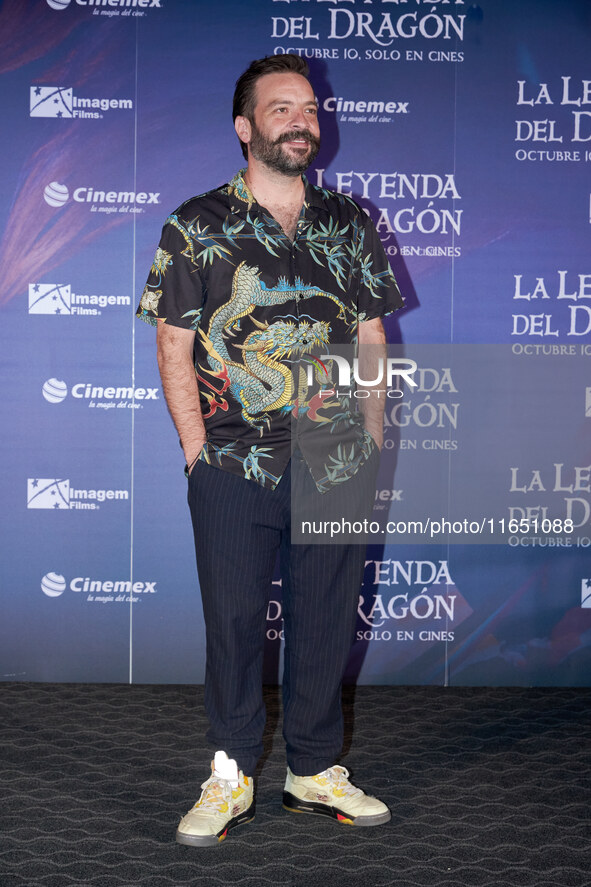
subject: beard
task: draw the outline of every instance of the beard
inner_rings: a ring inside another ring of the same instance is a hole
[[[251,120],[251,134],[250,149],[254,158],[274,170],[288,176],[297,176],[304,172],[317,156],[320,148],[320,139],[313,135],[308,130],[296,130],[283,134],[275,140],[268,139],[256,126]],[[282,147],[283,143],[294,140],[305,139],[308,144],[307,149],[298,150],[289,155]]]

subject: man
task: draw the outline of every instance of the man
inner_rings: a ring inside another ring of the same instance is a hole
[[[372,223],[351,199],[309,185],[302,174],[316,156],[320,145],[317,106],[304,59],[286,54],[255,61],[236,83],[233,122],[248,164],[229,184],[186,202],[168,218],[137,315],[157,326],[158,358],[165,396],[184,451],[207,638],[205,701],[210,724],[208,738],[218,750],[198,803],[181,819],[176,840],[196,847],[218,844],[231,828],[254,818],[253,775],[260,755],[265,717],[261,681],[266,611],[276,557],[280,554],[285,640],[283,695],[288,772],[282,801],[288,810],[326,815],[355,826],[379,825],[391,819],[387,806],[349,783],[347,769],[334,765],[342,747],[341,683],[352,640],[365,554],[364,545],[293,544],[293,498],[298,500],[301,513],[338,514],[348,502],[373,496],[377,454],[382,438],[382,412],[379,403],[359,414],[331,386],[328,367],[315,357],[340,346],[383,344],[382,316],[401,306],[402,300]]]

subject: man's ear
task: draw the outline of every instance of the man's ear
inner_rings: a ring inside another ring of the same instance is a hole
[[[250,121],[245,116],[236,116],[234,123],[235,130],[240,140],[246,144],[250,143],[252,130]]]

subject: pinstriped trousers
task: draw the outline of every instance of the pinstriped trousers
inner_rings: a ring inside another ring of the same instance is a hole
[[[206,737],[215,749],[224,749],[246,775],[252,776],[263,748],[265,713],[262,691],[262,670],[268,601],[278,551],[281,568],[285,645],[283,687],[284,719],[283,727],[288,765],[297,776],[313,775],[333,765],[342,749],[343,735],[341,684],[352,642],[365,558],[365,544],[291,544],[292,486],[312,497],[320,496],[302,456],[297,449],[275,491],[198,461],[190,474],[188,496],[194,531],[198,573],[203,604],[206,633],[205,704],[210,726]],[[350,479],[322,496],[350,496],[360,491],[369,504],[373,499],[376,467],[372,458]]]

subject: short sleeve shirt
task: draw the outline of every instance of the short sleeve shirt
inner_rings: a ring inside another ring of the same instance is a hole
[[[348,197],[312,185],[305,180],[305,198],[293,243],[266,209],[258,204],[244,182],[244,169],[230,183],[184,203],[167,218],[137,314],[153,326],[160,322],[195,331],[194,360],[207,439],[199,459],[272,489],[278,484],[297,442],[320,492],[351,477],[369,456],[374,445],[350,396],[334,388],[330,363],[322,359],[335,347],[356,345],[359,322],[385,316],[404,304],[378,235],[369,217]]]

